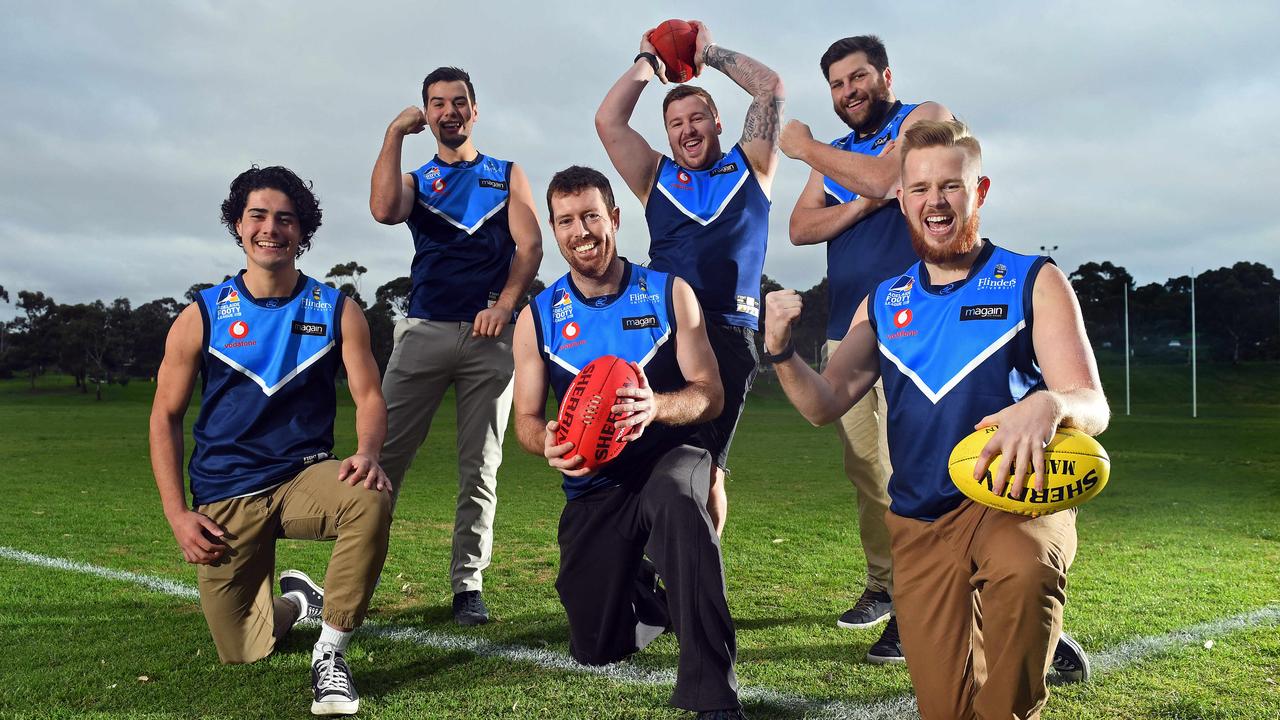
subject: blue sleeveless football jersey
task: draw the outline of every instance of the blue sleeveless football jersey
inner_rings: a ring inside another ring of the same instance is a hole
[[[896,199],[892,200],[827,242],[827,338],[843,341],[858,307],[882,279],[902,274],[910,264],[919,260],[911,248],[911,235]],[[860,140],[856,131],[832,141],[830,146],[864,155],[879,155],[887,143],[897,138],[902,130],[902,123],[919,104],[905,105],[897,101],[887,112],[881,127]],[[830,178],[823,178],[822,186],[827,195],[827,207],[858,199],[858,195]]]
[[[760,285],[768,237],[769,202],[740,146],[735,146],[712,167],[701,171],[684,169],[667,156],[662,159],[644,211],[651,236],[649,267],[679,276],[691,285],[709,322],[757,329],[760,317]]]
[[[827,242],[829,317],[826,337],[835,340],[843,339],[848,330],[856,309],[878,283],[889,277],[900,275],[910,265],[919,259],[912,248],[908,227],[896,200],[892,200]],[[859,141],[857,131],[831,142],[832,147],[866,155],[879,156],[885,144],[899,137],[902,123],[918,105],[898,102],[891,107],[879,129]],[[857,195],[829,178],[823,178],[827,207],[855,200]]]
[[[877,338],[888,411],[888,438],[893,473],[889,482],[890,510],[901,516],[932,521],[958,506],[964,497],[949,479],[947,461],[955,444],[972,432],[977,421],[1018,401],[1044,384],[1032,341],[1032,287],[1046,257],[1016,254],[987,242],[966,279],[940,287],[930,287],[922,263],[918,262],[901,275],[880,284],[869,301],[869,314]]]
[[[512,163],[480,154],[475,160],[449,164],[436,158],[412,173],[417,186],[415,204],[407,223],[413,235],[416,250],[411,269],[412,288],[409,303],[409,317],[445,321],[472,321],[477,313],[495,302],[506,283],[515,245],[508,226],[508,208]]]
[[[202,405],[193,430],[194,448],[187,470],[195,506],[263,491],[288,480],[310,464],[332,457],[336,399],[334,383],[341,357],[340,319],[344,296],[337,290],[301,274],[290,298],[255,299],[244,286],[241,275],[199,293],[195,301],[202,315],[204,334]]]
[[[671,294],[674,276],[624,262],[625,268],[619,295],[600,298],[584,298],[567,273],[535,298],[530,305],[540,351],[548,370],[549,381],[559,403],[580,369],[602,355],[612,355],[641,365],[655,393],[677,391],[686,385],[676,357],[676,318]],[[653,423],[635,443],[629,443],[614,461],[588,476],[577,478],[563,476],[563,488],[569,500],[595,489],[625,482],[643,482],[662,455],[692,436],[693,427],[674,427]]]

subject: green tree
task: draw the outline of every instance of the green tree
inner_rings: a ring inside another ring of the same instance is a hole
[[[397,314],[401,317],[407,316],[409,302],[412,285],[410,278],[405,275],[392,280],[381,286],[375,292],[376,303],[385,303]]]
[[[1087,333],[1092,342],[1099,345],[1111,344],[1119,346],[1123,341],[1123,296],[1126,286],[1132,290],[1134,280],[1125,269],[1108,261],[1085,263],[1069,275],[1069,280],[1075,291],[1080,303]]]
[[[18,292],[19,298],[17,306],[24,314],[10,324],[14,331],[10,341],[10,352],[13,356],[14,366],[27,370],[32,389],[35,389],[35,380],[56,357],[53,335],[55,330],[53,318],[57,305],[52,298],[45,296],[43,292],[22,290]]]
[[[353,299],[362,308],[368,308],[367,304],[360,295],[360,284],[362,276],[368,269],[354,261],[344,264],[336,264],[325,276],[328,285],[336,288]]]

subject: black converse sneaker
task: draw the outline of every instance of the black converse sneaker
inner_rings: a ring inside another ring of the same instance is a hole
[[[1085,682],[1089,680],[1091,672],[1089,659],[1087,654],[1077,641],[1070,637],[1067,633],[1063,631],[1055,648],[1052,663],[1052,668],[1057,674],[1056,682],[1067,683]]]
[[[837,622],[838,627],[853,629],[863,629],[871,627],[883,621],[890,616],[892,609],[892,600],[888,593],[882,590],[875,590],[867,588],[852,608],[841,615]]]
[[[311,714],[320,716],[353,714],[358,711],[360,702],[358,694],[353,683],[350,670],[343,653],[327,646],[321,656],[312,663],[313,702],[311,708]]]
[[[305,602],[304,606],[300,609],[299,620],[320,620],[322,611],[324,592],[322,588],[315,583],[302,571],[290,569],[282,573],[279,580],[280,591],[282,596],[297,593],[294,597],[301,596]]]

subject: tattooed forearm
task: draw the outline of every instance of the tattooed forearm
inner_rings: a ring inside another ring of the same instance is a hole
[[[745,143],[758,139],[762,139],[774,145],[778,142],[780,127],[780,120],[784,104],[784,98],[776,95],[771,95],[767,97],[756,97],[749,107],[746,116],[741,141]]]
[[[745,143],[759,138],[776,145],[780,128],[780,120],[784,103],[781,83],[777,74],[765,65],[743,54],[712,44],[705,47],[703,59],[706,64],[719,70],[753,96],[753,100],[747,112],[742,138]]]

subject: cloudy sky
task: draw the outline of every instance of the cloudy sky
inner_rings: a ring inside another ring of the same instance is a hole
[[[444,63],[465,67],[476,82],[480,113],[475,135],[480,151],[523,164],[539,198],[551,173],[575,162],[605,169],[625,195],[594,133],[592,115],[607,89],[632,61],[641,32],[689,6],[669,3],[490,2],[417,2],[168,2],[6,3],[0,40],[0,284],[15,297],[18,289],[43,290],[60,302],[179,297],[195,282],[216,281],[241,266],[242,256],[217,219],[230,179],[251,164],[285,164],[314,181],[326,218],[301,269],[321,277],[334,263],[356,260],[368,268],[364,293],[407,271],[413,246],[406,228],[378,226],[367,210],[368,178],[386,126],[402,107],[416,103],[424,73]],[[1018,251],[1058,246],[1055,256],[1068,271],[1089,260],[1112,260],[1144,283],[1246,260],[1280,268],[1280,219],[1272,186],[1280,169],[1280,58],[1272,42],[1280,8],[1273,0],[1205,6],[1114,0],[1072,3],[767,3],[744,0],[699,10],[720,45],[747,53],[776,69],[787,83],[787,115],[807,121],[824,140],[847,132],[834,115],[816,60],[834,38],[876,32],[887,44],[899,99],[941,101],[970,124],[982,140],[993,189],[983,213],[983,233]],[[775,188],[767,273],[787,285],[808,288],[825,274],[825,251],[789,245],[786,224],[808,169],[785,158]],[[711,69],[701,81],[719,101],[729,137],[737,138],[748,97]],[[639,203],[623,196],[622,253],[643,260],[648,240]],[[640,101],[634,125],[665,152],[660,116],[661,90],[654,86]],[[406,169],[429,160],[435,145],[426,132],[406,142]],[[547,255],[540,274],[545,281],[566,271],[545,227]]]

